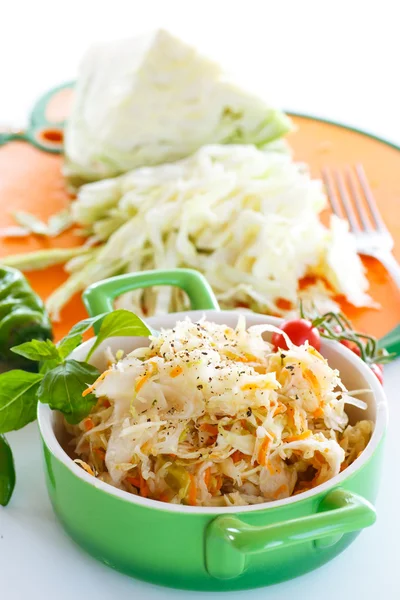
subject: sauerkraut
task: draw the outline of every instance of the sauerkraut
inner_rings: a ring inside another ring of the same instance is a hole
[[[264,332],[277,329],[270,325],[255,325],[246,329],[245,318],[240,315],[235,329],[203,320],[193,322],[187,318],[150,339],[150,346],[136,349],[124,357],[108,355],[109,367],[90,388],[99,399],[91,414],[76,426],[65,425],[71,435],[71,445],[77,462],[91,474],[117,487],[141,496],[170,503],[203,506],[248,505],[281,499],[310,489],[330,479],[354,461],[367,445],[373,429],[373,422],[365,420],[350,426],[345,407],[351,403],[361,409],[367,408],[365,402],[352,396],[342,383],[338,371],[330,367],[326,359],[310,345],[296,346],[287,340],[289,350],[275,350],[263,337]]]

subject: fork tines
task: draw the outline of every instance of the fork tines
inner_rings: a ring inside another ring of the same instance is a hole
[[[333,169],[323,168],[322,175],[328,197],[333,213],[342,218],[347,218],[350,228],[353,232],[361,230],[370,231],[374,229],[381,231],[387,231],[377,208],[376,203],[366,177],[364,169],[361,164],[357,164],[354,168],[346,167],[344,174],[337,169]]]

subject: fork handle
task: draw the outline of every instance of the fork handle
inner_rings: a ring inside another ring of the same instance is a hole
[[[395,258],[391,252],[379,253],[379,252],[374,255],[377,260],[379,260],[386,269],[391,276],[393,280],[396,284],[400,291],[400,265]]]

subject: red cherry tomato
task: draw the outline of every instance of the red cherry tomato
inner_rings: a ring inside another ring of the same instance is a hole
[[[341,340],[341,344],[348,348],[352,351],[358,356],[359,356],[360,358],[361,354],[359,347],[353,342],[349,340]]]
[[[372,371],[375,375],[381,384],[383,385],[383,365],[374,363],[373,362],[370,366],[370,367]]]
[[[294,319],[284,322],[280,327],[280,329],[285,332],[293,343],[298,346],[303,345],[306,341],[318,351],[321,345],[320,334],[317,328],[313,327],[310,321],[303,319]],[[272,338],[272,343],[275,349],[280,348],[286,350],[288,349],[286,342],[282,334],[277,333],[273,333]]]

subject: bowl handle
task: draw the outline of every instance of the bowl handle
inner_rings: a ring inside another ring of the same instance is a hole
[[[189,269],[172,269],[170,270],[160,270],[144,271],[137,273],[129,273],[109,278],[93,284],[87,288],[83,294],[83,301],[90,316],[96,315],[114,310],[113,303],[116,298],[122,294],[136,289],[162,285],[176,286],[187,292],[192,310],[219,310],[219,305],[211,288],[204,276],[197,271]]]
[[[206,567],[209,574],[213,577],[219,579],[229,579],[240,576],[246,568],[246,556],[276,549],[281,549],[296,544],[308,542],[313,542],[317,548],[327,547],[339,541],[343,534],[362,529],[373,524],[376,519],[375,509],[369,502],[360,496],[349,491],[339,488],[328,493],[320,503],[315,514],[301,517],[260,527],[248,525],[236,517],[224,516],[218,517],[211,522],[206,531],[205,552]]]

